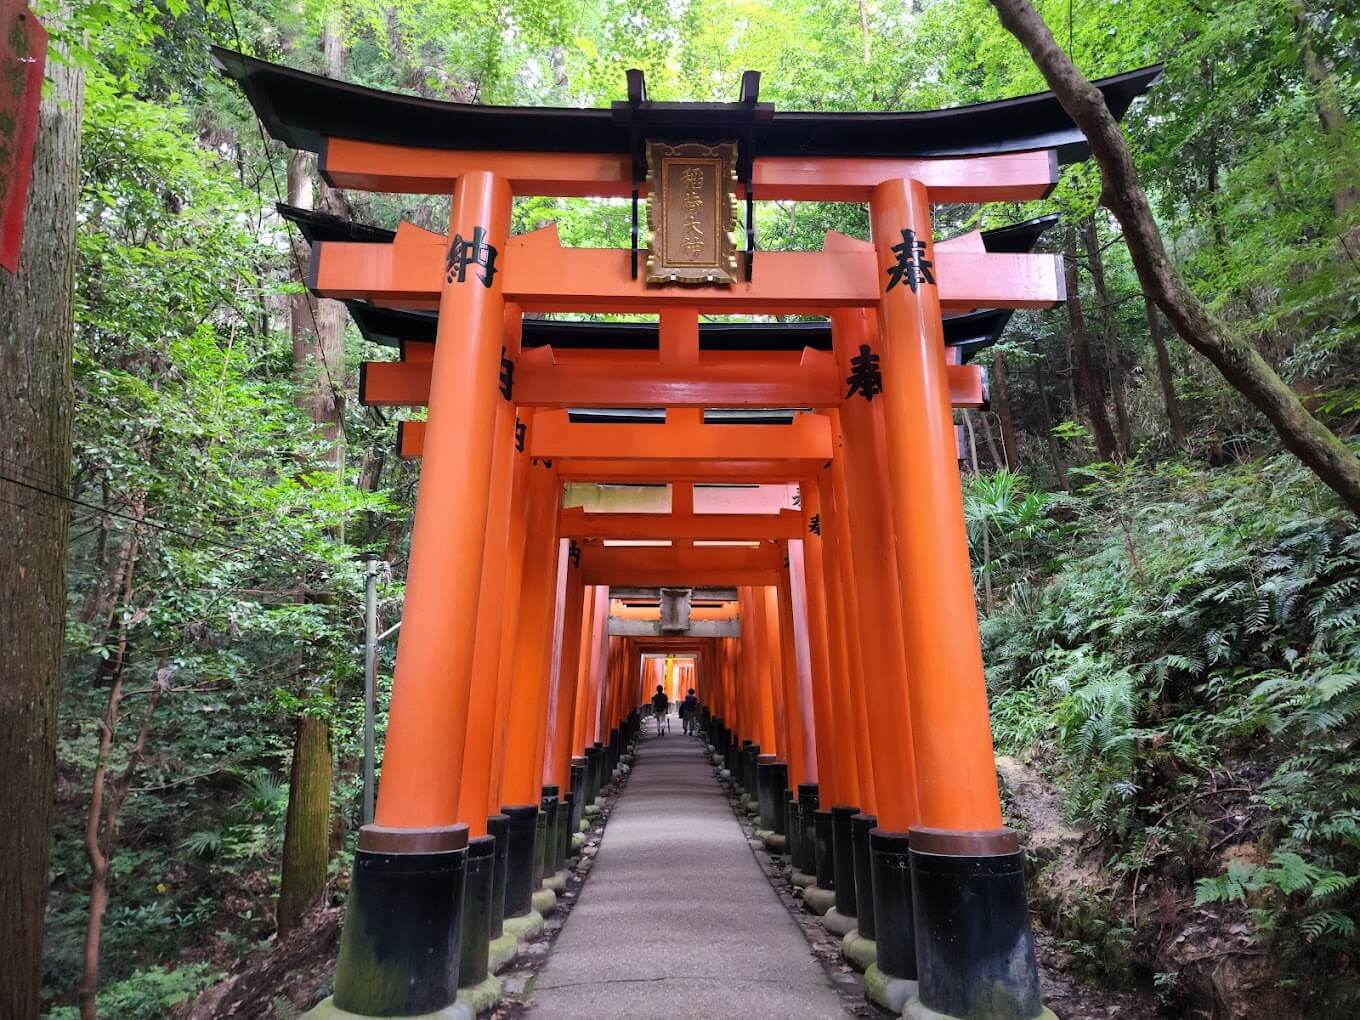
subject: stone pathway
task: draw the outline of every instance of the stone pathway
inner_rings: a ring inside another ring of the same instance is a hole
[[[589,878],[535,984],[531,1014],[549,1020],[662,1020],[686,1017],[740,1017],[744,1020],[827,1020],[848,1015],[804,938],[759,867],[697,741],[674,731],[660,738],[643,736],[629,781],[609,821]]]

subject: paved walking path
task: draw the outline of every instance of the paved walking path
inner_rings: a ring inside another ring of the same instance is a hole
[[[623,796],[612,813],[589,878],[535,984],[533,1015],[549,1020],[670,1020],[688,1017],[740,1017],[744,1020],[834,1019],[847,1015],[806,941],[760,869],[698,743],[676,730],[660,738],[644,736]]]

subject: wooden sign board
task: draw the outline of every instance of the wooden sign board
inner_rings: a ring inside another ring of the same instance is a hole
[[[735,249],[730,235],[735,223],[734,199],[736,150],[735,142],[712,146],[696,143],[673,145],[649,141],[647,148],[649,196],[648,201],[648,224],[650,231],[646,281],[650,284],[732,284],[737,278]]]

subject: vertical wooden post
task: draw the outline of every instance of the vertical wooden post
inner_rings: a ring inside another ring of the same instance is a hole
[[[880,272],[883,394],[898,566],[904,613],[904,639],[911,671],[911,697],[922,826],[953,830],[980,830],[1000,827],[1001,817],[963,512],[937,286],[922,277],[913,289],[908,278],[890,287],[901,254],[895,247],[913,243],[924,247],[904,253],[907,258],[934,264],[929,203],[924,184],[894,179],[878,186],[872,194],[871,215]]]
[[[468,825],[471,837],[485,835],[488,815],[499,811],[499,802],[493,795],[492,785],[502,633],[505,613],[506,565],[504,556],[509,540],[509,526],[515,465],[518,459],[527,459],[527,453],[517,449],[515,404],[502,398],[496,409],[496,432],[474,650],[458,812],[458,819]],[[522,317],[517,305],[507,304],[505,319],[506,356],[513,359],[518,355]]]
[[[904,833],[918,821],[915,766],[901,610],[893,528],[883,481],[887,475],[882,401],[869,401],[858,395],[847,400],[836,415],[844,467],[836,476],[837,498],[844,494],[860,612],[857,618],[863,664],[861,677],[850,678],[851,696],[856,703],[856,715],[867,720],[876,802],[872,808],[881,828]],[[851,355],[863,346],[876,346],[878,330],[869,313],[859,309],[833,312],[833,341],[842,370],[849,373]]]
[[[402,631],[399,641],[376,821],[383,828],[419,829],[452,825],[457,819],[459,769],[462,759],[483,556],[503,332],[502,272],[492,270],[508,241],[511,196],[508,182],[494,174],[478,170],[460,177],[453,194],[449,234],[474,247],[468,252],[451,241],[451,256],[472,258],[447,275],[442,288],[420,483],[415,514]]]
[[[918,784],[920,823],[906,838],[873,831],[875,909],[881,967],[889,934],[909,932],[919,979],[918,998],[907,1006],[905,1016],[994,1016],[999,1007],[1016,1019],[1054,1016],[1042,1006],[1024,886],[1023,859],[1015,832],[1002,826],[952,420],[927,189],[918,181],[890,180],[879,184],[871,194],[870,215],[879,273],[882,391],[886,414],[887,448]],[[910,860],[910,889],[896,885],[887,905],[879,893],[880,877],[900,876],[905,861]]]

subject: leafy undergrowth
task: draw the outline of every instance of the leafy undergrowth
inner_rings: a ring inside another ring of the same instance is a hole
[[[982,476],[969,481],[967,507],[975,554],[987,529],[990,560],[978,564],[1000,596],[982,628],[998,751],[1026,760],[1058,785],[1067,818],[1084,834],[1063,867],[1088,870],[1085,882],[1044,870],[1036,876],[1036,900],[1051,899],[1058,929],[1075,955],[1106,980],[1151,980],[1166,1007],[1228,1016],[1249,1000],[1280,1015],[1354,1015],[1360,1006],[1356,977],[1360,873],[1360,539],[1353,518],[1290,457],[1212,471],[1185,465],[1098,467],[1078,495],[1033,496],[1015,476]]]

